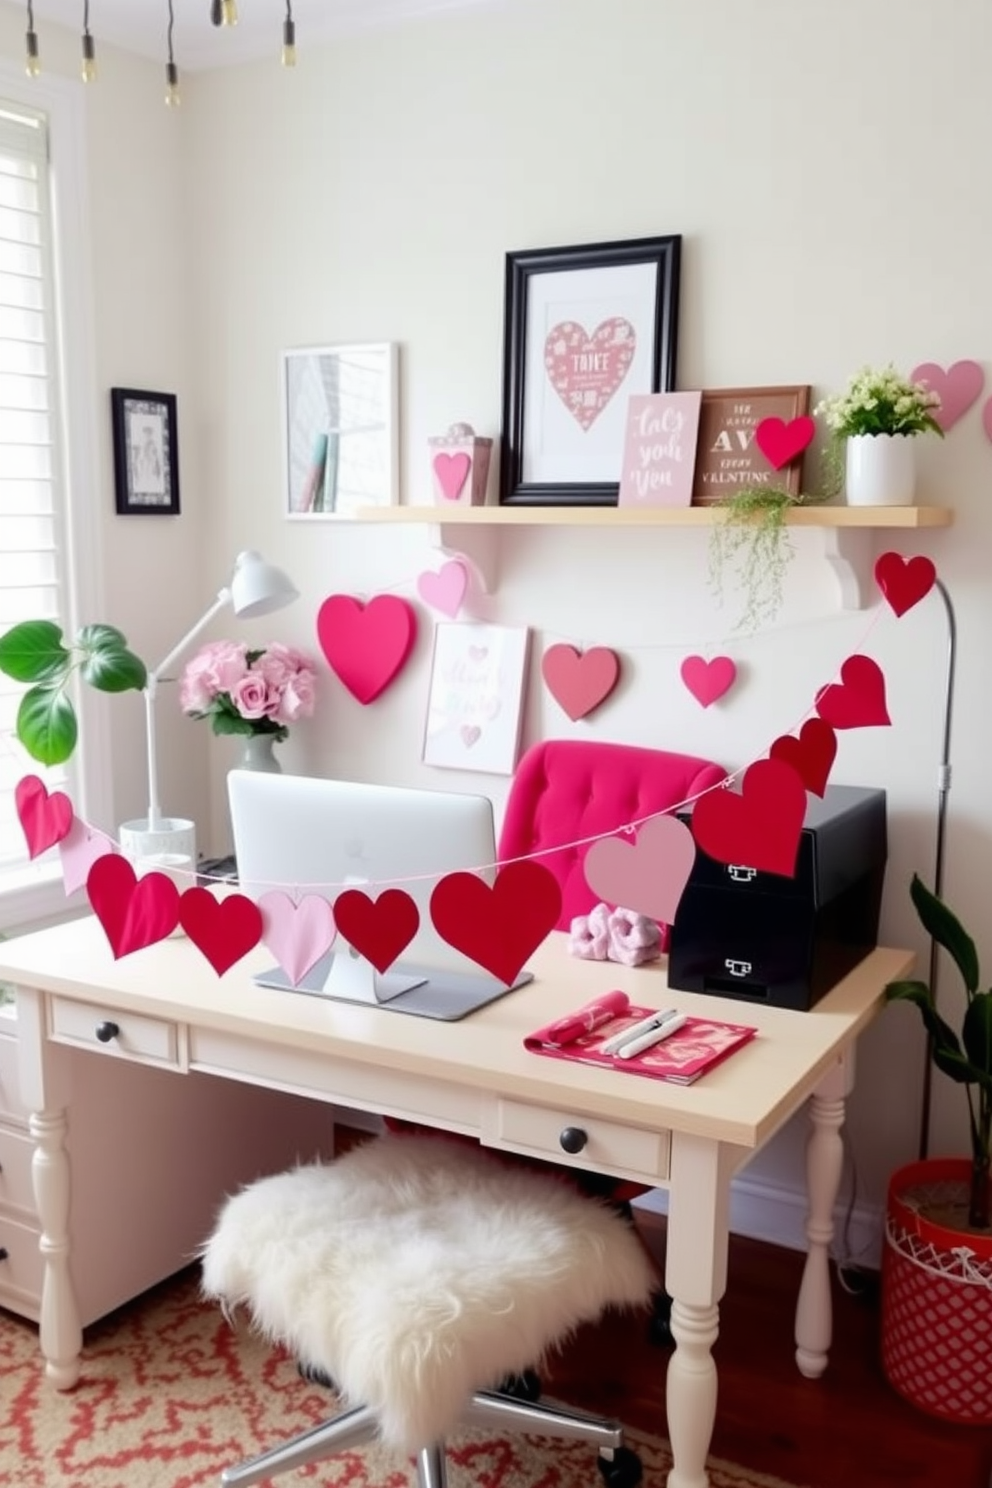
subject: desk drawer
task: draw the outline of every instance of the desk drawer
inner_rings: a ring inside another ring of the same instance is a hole
[[[670,1158],[670,1133],[666,1131],[651,1132],[597,1118],[578,1117],[564,1110],[555,1110],[500,1098],[495,1103],[482,1138],[486,1145],[556,1162],[560,1164],[628,1178],[655,1186],[668,1179]],[[567,1129],[578,1130],[586,1138],[579,1152],[570,1154],[561,1144],[561,1135]]]
[[[181,1068],[179,1030],[174,1024],[140,1015],[117,1011],[107,1012],[99,1007],[54,996],[50,1000],[50,1033],[54,1041],[98,1051],[134,1062],[177,1068]],[[108,1035],[104,1040],[98,1036],[98,1031]]]
[[[20,1311],[18,1300],[33,1303],[40,1301],[44,1267],[43,1259],[40,1250],[40,1228],[27,1225],[9,1219],[4,1213],[0,1212],[0,1250],[7,1254],[0,1262],[0,1298],[15,1311]],[[9,1302],[4,1296],[10,1293]]]
[[[31,1174],[34,1143],[28,1134],[0,1124],[0,1207],[21,1209],[33,1218],[35,1214],[35,1204]]]

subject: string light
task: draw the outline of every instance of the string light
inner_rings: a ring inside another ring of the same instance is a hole
[[[179,82],[179,71],[174,59],[173,41],[174,19],[173,0],[168,0],[168,19],[167,36],[168,58],[166,66],[166,83],[165,104],[170,107],[178,107],[181,102],[181,96]]]
[[[296,67],[295,24],[292,13],[292,5],[291,0],[286,0],[286,14],[283,26],[283,41],[281,58],[283,67]]]
[[[83,13],[82,56],[81,72],[82,80],[86,83],[91,83],[96,80],[97,74],[95,44],[89,28],[89,13],[90,5],[89,0],[84,0]]]
[[[27,0],[27,18],[28,26],[26,34],[26,72],[29,77],[34,78],[41,72],[37,32],[35,30],[33,0]]]

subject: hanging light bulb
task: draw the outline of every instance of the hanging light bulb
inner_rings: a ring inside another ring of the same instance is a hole
[[[168,58],[166,66],[166,83],[165,104],[170,107],[178,107],[181,102],[181,97],[179,81],[179,71],[174,59],[173,42],[174,18],[173,0],[168,0],[168,19],[167,36]]]
[[[84,0],[83,19],[81,76],[84,83],[91,83],[96,80],[97,74],[95,44],[89,28],[89,0]]]
[[[41,70],[37,35],[34,24],[33,0],[27,0],[27,14],[28,28],[26,34],[26,72],[28,76],[33,78],[38,76]]]
[[[281,59],[283,67],[296,67],[295,24],[292,13],[292,5],[291,0],[286,0],[286,14],[283,25],[283,41]]]
[[[235,26],[238,22],[238,12],[236,0],[221,0],[222,25],[227,26]]]

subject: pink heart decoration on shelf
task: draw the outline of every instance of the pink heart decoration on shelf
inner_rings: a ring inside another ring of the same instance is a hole
[[[964,359],[954,363],[946,370],[936,363],[923,363],[914,368],[910,375],[911,381],[925,383],[929,390],[937,393],[941,400],[941,407],[933,411],[933,418],[945,433],[952,428],[977,400],[983,390],[985,379],[983,368],[974,360]]]
[[[675,817],[662,815],[646,820],[638,829],[635,843],[616,836],[599,839],[591,844],[584,859],[583,868],[587,884],[602,901],[652,918],[666,924],[671,924],[695,860],[695,842],[689,827]]]
[[[804,414],[787,422],[777,417],[767,417],[757,423],[754,434],[755,442],[773,469],[778,470],[792,463],[812,442],[816,428],[814,418]]]
[[[369,704],[384,691],[402,668],[412,648],[416,633],[416,616],[411,604],[394,595],[377,595],[366,605],[350,595],[331,595],[321,604],[317,618],[317,637],[326,660],[348,690],[363,704]]]
[[[594,647],[583,653],[566,644],[557,644],[549,648],[543,655],[541,664],[542,676],[550,692],[569,717],[574,721],[586,716],[602,703],[615,687],[619,678],[620,668],[619,657],[611,650],[604,647]]]
[[[444,564],[439,571],[425,571],[418,576],[417,583],[418,593],[425,603],[449,617],[454,619],[461,607],[467,590],[469,577],[466,565],[459,560],[454,559]]]
[[[551,328],[545,340],[544,363],[551,384],[567,409],[584,431],[588,431],[621,386],[628,372],[636,351],[636,333],[633,325],[622,316],[614,316],[600,323],[590,335],[578,321],[564,321]]]
[[[189,938],[203,954],[218,975],[222,975],[259,943],[262,936],[262,917],[258,905],[244,895],[235,893],[218,900],[208,888],[196,886],[185,891],[179,900],[179,920]],[[163,876],[152,874],[147,877]]]
[[[33,859],[66,837],[71,829],[74,813],[71,801],[63,792],[57,791],[50,794],[42,780],[33,774],[19,779],[15,788],[15,802],[17,813],[26,841],[30,858]]]
[[[69,896],[86,885],[90,869],[97,860],[108,853],[116,853],[118,849],[116,843],[102,832],[89,827],[79,817],[74,817],[69,832],[58,844],[63,878],[64,893]]]
[[[699,847],[713,859],[723,864],[744,866],[789,877],[794,875],[807,801],[805,784],[792,765],[781,759],[758,760],[745,771],[740,793],[724,788],[711,789],[696,801],[691,820],[692,833]]]
[[[163,873],[150,872],[138,880],[129,861],[118,853],[108,853],[98,858],[92,865],[87,880],[88,897],[95,914],[103,928],[116,959],[165,939],[179,924],[180,895],[174,882]],[[193,893],[206,893],[206,890],[189,890],[184,898]]]
[[[867,656],[855,654],[845,660],[840,670],[841,683],[828,685],[816,696],[815,707],[820,717],[837,729],[842,729],[891,724],[886,704],[884,677],[876,662]]]
[[[262,919],[262,941],[274,956],[294,987],[298,985],[316,963],[332,946],[337,933],[331,906],[328,901],[315,894],[304,895],[298,903],[289,895],[281,891],[272,891],[261,896],[257,902]]]
[[[902,616],[929,593],[936,580],[936,570],[932,560],[924,556],[917,556],[907,561],[898,553],[891,551],[880,555],[875,564],[874,575],[880,590],[897,617]]]
[[[434,456],[433,468],[444,498],[451,501],[456,500],[464,486],[471,467],[471,459],[465,451],[452,454],[441,452]]]
[[[724,656],[715,657],[709,662],[697,654],[684,659],[680,670],[683,683],[689,691],[705,709],[726,693],[733,684],[737,675],[736,665],[731,658]]]

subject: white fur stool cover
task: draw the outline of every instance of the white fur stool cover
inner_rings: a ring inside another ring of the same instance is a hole
[[[508,1165],[483,1150],[441,1136],[378,1137],[329,1164],[305,1166],[257,1181],[227,1201],[202,1252],[204,1293],[230,1310],[244,1303],[256,1328],[286,1346],[299,1360],[328,1373],[350,1405],[364,1404],[376,1411],[383,1440],[408,1453],[448,1436],[477,1389],[493,1388],[506,1376],[538,1365],[549,1347],[608,1306],[644,1305],[657,1281],[651,1262],[630,1224],[601,1201],[584,1196],[555,1176]]]

